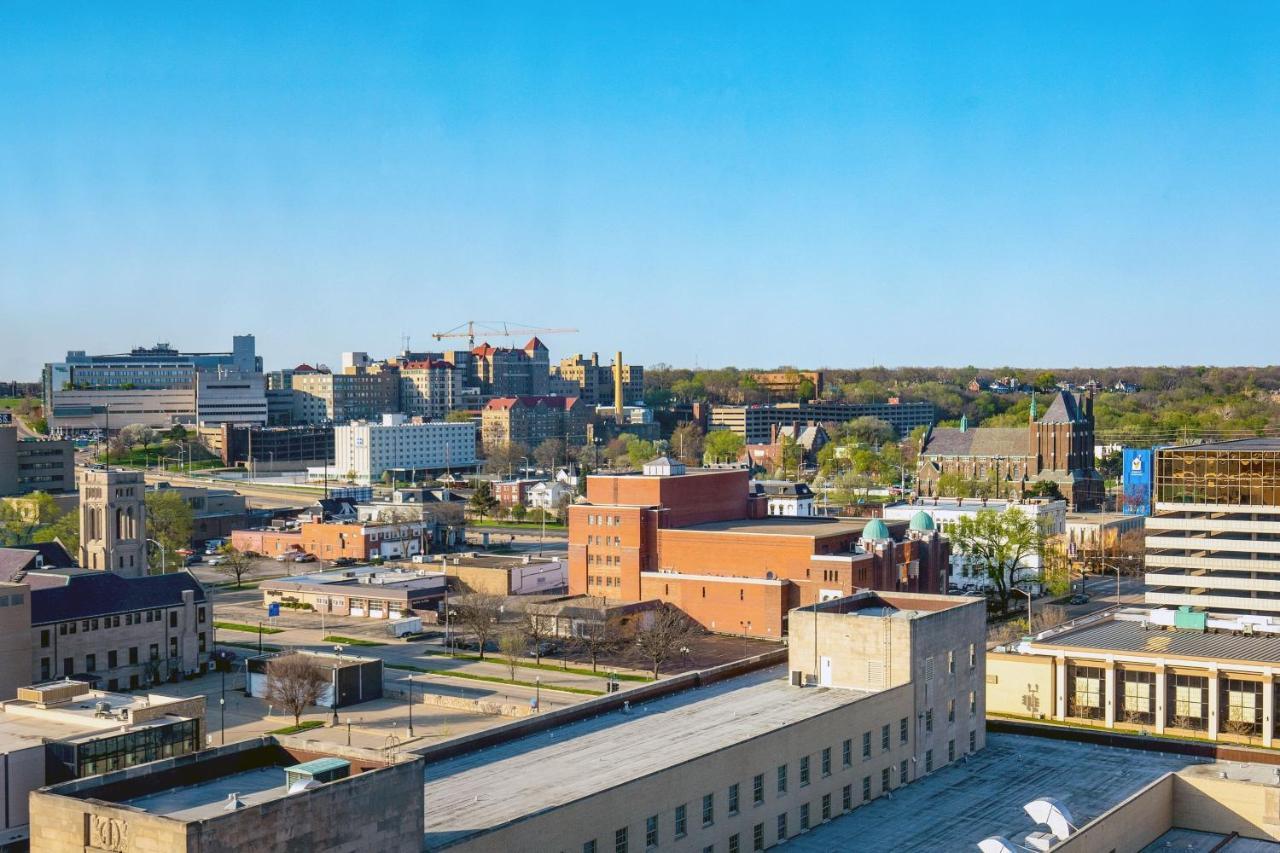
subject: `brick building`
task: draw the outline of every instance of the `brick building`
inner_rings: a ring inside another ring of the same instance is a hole
[[[1043,416],[1037,418],[1034,398],[1028,424],[1024,427],[989,427],[969,428],[964,418],[959,428],[935,428],[926,435],[919,456],[917,480],[919,495],[953,497],[942,478],[952,474],[964,483],[967,491],[987,492],[987,497],[1020,498],[1036,481],[1053,481],[1073,510],[1096,508],[1104,498],[1103,480],[1094,467],[1094,421],[1092,397],[1058,392]]]
[[[951,546],[937,531],[909,531],[907,523],[888,524],[877,520],[767,517],[767,495],[751,488],[747,470],[690,470],[666,458],[646,464],[641,475],[593,476],[587,479],[586,503],[569,506],[569,592],[626,602],[656,599],[672,603],[709,630],[777,639],[787,633],[786,616],[789,609],[852,594],[859,589],[936,593],[944,590]]]
[[[428,519],[382,523],[358,521],[340,522],[304,522],[296,529],[251,529],[233,531],[231,538],[233,548],[270,557],[306,553],[325,560],[344,558],[364,560],[379,556],[388,559],[406,558],[428,552],[438,527],[436,520]]]
[[[576,397],[538,396],[498,397],[488,402],[482,412],[482,438],[485,448],[520,442],[531,450],[549,438],[561,439],[571,446],[579,446],[585,443],[587,421],[589,417],[588,406]]]

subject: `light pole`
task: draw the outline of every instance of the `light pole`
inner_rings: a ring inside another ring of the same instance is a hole
[[[521,470],[521,479],[527,479],[529,475],[529,457],[522,455],[521,460],[523,464]]]
[[[540,712],[540,676],[535,676],[535,709]]]
[[[220,713],[221,717],[220,731],[221,733],[221,745],[225,745],[225,722],[226,700],[226,668],[220,665],[221,679]]]
[[[1028,623],[1027,630],[1028,634],[1032,633],[1033,616],[1032,603],[1033,596],[1029,590],[1018,587],[1013,587],[1018,591],[1026,595],[1028,599]]]
[[[411,672],[408,678],[408,733],[409,737],[414,737],[413,708],[413,694],[414,686],[413,676]]]
[[[161,574],[167,573],[167,560],[166,547],[156,539],[148,538],[146,541],[155,544],[160,549],[161,555]]]
[[[339,724],[338,711],[337,712],[338,695],[337,691],[338,671],[341,660],[342,645],[335,643],[334,650],[338,662],[334,670],[334,681],[332,689],[332,714],[331,725],[336,728]]]

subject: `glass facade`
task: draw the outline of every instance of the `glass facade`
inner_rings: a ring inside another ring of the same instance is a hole
[[[1184,448],[1159,450],[1156,461],[1156,501],[1169,503],[1211,503],[1250,506],[1280,506],[1280,444],[1273,450]]]
[[[158,725],[80,743],[55,743],[49,745],[58,761],[78,779],[169,757],[177,757],[200,749],[202,736],[199,719],[187,719],[164,725]]]

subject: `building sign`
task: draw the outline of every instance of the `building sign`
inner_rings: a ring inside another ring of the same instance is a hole
[[[1124,515],[1139,515],[1146,516],[1151,514],[1154,450],[1150,449],[1124,448],[1122,452],[1122,482],[1121,509]]]

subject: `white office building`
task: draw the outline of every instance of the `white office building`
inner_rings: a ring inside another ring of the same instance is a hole
[[[350,476],[356,483],[367,484],[379,481],[385,472],[390,471],[398,478],[407,480],[422,479],[429,474],[471,468],[476,465],[476,426],[474,422],[423,421],[400,414],[385,414],[380,422],[354,421],[347,425],[335,427],[335,470],[340,477]]]

